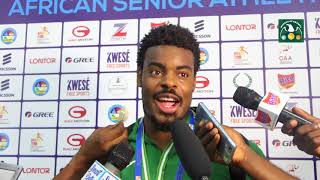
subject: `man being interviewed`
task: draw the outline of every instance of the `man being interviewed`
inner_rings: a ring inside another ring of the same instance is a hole
[[[173,146],[172,137],[169,125],[176,120],[185,120],[187,123],[192,118],[193,114],[190,109],[192,94],[195,88],[195,81],[196,73],[199,69],[199,56],[200,52],[198,43],[191,32],[184,28],[174,25],[166,25],[154,29],[142,39],[138,53],[138,68],[137,72],[138,86],[142,88],[142,95],[143,107],[145,116],[139,119],[125,131],[129,132],[128,139],[131,144],[136,149],[136,153],[141,152],[142,156],[134,157],[132,161],[125,169],[120,172],[121,179],[146,179],[150,180],[159,179],[182,179],[186,180],[191,178],[184,171],[182,175],[179,175],[179,158]],[[230,167],[234,166],[244,170],[246,179],[253,177],[257,179],[292,179],[294,178],[278,168],[263,158],[263,154],[259,148],[253,143],[246,144],[241,135],[231,128],[224,126],[227,132],[236,143],[237,147],[230,166],[224,164],[216,150],[216,147],[220,139],[219,133],[212,123],[208,123],[200,122],[197,134],[203,144],[212,162],[211,166],[212,172],[210,179],[240,179],[231,174]],[[110,143],[97,135],[95,131],[88,139],[77,154],[73,158],[67,167],[60,173],[60,177],[66,179],[76,172],[80,175],[84,172],[75,169],[73,161],[77,160],[77,164],[87,164],[97,159],[103,162],[103,159],[110,150]],[[127,139],[122,133],[118,133],[120,138],[114,137],[110,139]],[[99,131],[105,131],[101,135],[108,135],[107,129]],[[137,158],[142,163],[136,163]],[[96,149],[89,148],[95,145]],[[92,150],[97,153],[91,154]],[[115,140],[112,140],[113,147]]]

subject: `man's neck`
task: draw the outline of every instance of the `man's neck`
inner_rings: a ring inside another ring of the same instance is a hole
[[[152,141],[156,144],[159,149],[164,150],[171,141],[172,138],[171,133],[170,131],[166,132],[167,131],[162,131],[156,128],[149,118],[148,120],[146,119],[143,121],[144,125],[144,130],[148,137],[152,139]]]

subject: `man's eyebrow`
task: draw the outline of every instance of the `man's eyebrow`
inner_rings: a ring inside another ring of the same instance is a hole
[[[193,69],[193,68],[187,65],[181,65],[183,66],[179,66],[175,69],[179,70],[183,69],[187,69],[192,71]]]
[[[151,63],[147,65],[148,67],[153,66],[160,67],[158,68],[165,69],[165,65],[164,65],[160,63],[155,62],[151,62]],[[176,66],[176,70],[178,70],[187,69],[192,71],[193,69],[193,68],[187,65],[182,65],[177,67]]]
[[[158,68],[165,69],[165,66],[163,64],[154,62],[152,62],[147,65],[148,67],[153,66],[160,67]]]

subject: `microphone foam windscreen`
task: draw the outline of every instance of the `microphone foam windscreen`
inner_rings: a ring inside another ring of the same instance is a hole
[[[122,142],[115,146],[115,147],[111,152],[108,157],[108,159],[107,161],[116,167],[120,170],[124,169],[131,161],[134,154],[134,151],[132,146],[127,142]]]
[[[211,164],[209,158],[202,145],[199,139],[184,121],[180,120],[176,120],[175,122],[171,124],[171,130],[173,138],[174,145],[177,153],[180,158],[182,164],[188,175],[193,179],[206,179],[206,177],[210,177],[211,171]]]
[[[261,102],[262,98],[259,94],[255,92],[255,91],[245,87],[239,86],[236,90],[233,96],[233,100],[240,105],[246,108],[254,110],[257,110],[258,107],[260,102]]]

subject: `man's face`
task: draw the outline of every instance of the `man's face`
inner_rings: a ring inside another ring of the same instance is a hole
[[[177,46],[167,46],[162,45],[151,47],[146,51],[144,62],[143,71],[138,70],[138,85],[142,87],[142,94],[144,113],[146,118],[154,123],[158,129],[168,131],[168,127],[169,123],[175,121],[175,120],[184,118],[190,106],[192,98],[192,93],[195,87],[194,64],[194,57],[191,51],[186,49],[175,47]]]

